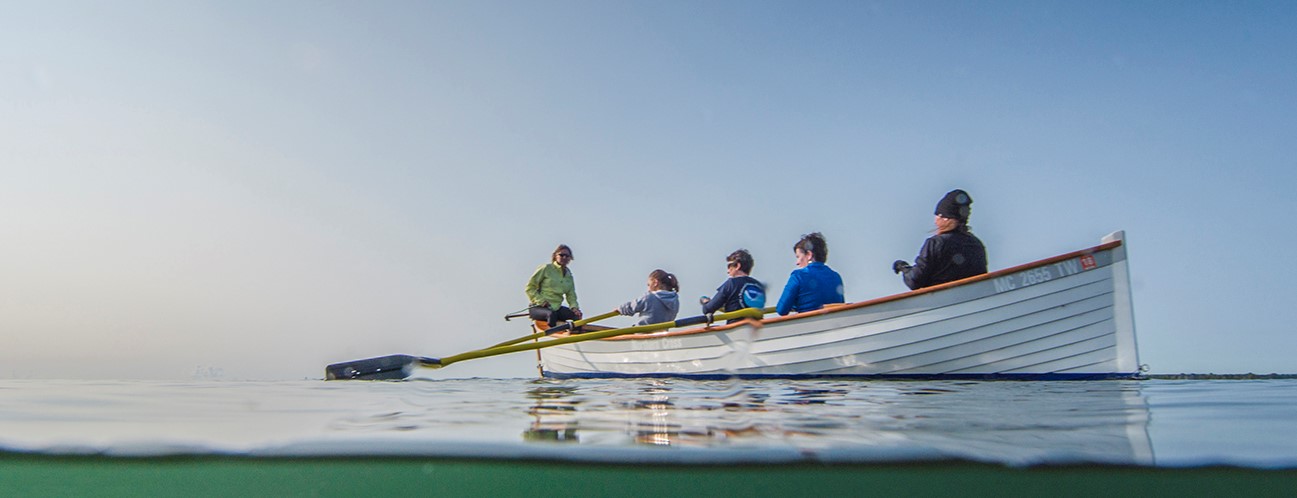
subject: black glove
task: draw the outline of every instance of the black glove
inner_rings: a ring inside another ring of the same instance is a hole
[[[907,262],[903,260],[896,260],[892,265],[893,272],[898,274],[911,268],[911,265]]]

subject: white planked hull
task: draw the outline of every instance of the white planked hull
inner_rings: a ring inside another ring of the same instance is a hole
[[[572,343],[541,350],[543,375],[550,377],[819,377],[1092,379],[1137,377],[1140,369],[1136,347],[1125,245],[1120,231],[1106,238],[1101,246],[949,284],[808,313],[735,325],[662,332],[657,334]]]

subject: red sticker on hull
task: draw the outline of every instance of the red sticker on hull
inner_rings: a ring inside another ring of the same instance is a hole
[[[1092,255],[1085,255],[1080,257],[1081,264],[1083,270],[1090,270],[1097,267],[1097,263]]]

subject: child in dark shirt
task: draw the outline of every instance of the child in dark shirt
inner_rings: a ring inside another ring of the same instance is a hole
[[[717,293],[711,298],[705,297],[701,298],[702,309],[704,314],[711,314],[718,311],[731,312],[750,307],[763,308],[765,297],[763,284],[749,275],[754,265],[754,261],[750,253],[744,249],[739,249],[730,254],[727,258],[727,274],[729,278],[717,289]]]

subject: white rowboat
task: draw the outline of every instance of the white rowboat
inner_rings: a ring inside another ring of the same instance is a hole
[[[938,286],[782,317],[565,344],[540,349],[542,375],[555,378],[623,377],[750,378],[796,378],[835,377],[1070,380],[1137,378],[1141,371],[1136,345],[1129,273],[1123,231],[1107,235],[1098,246]]]

